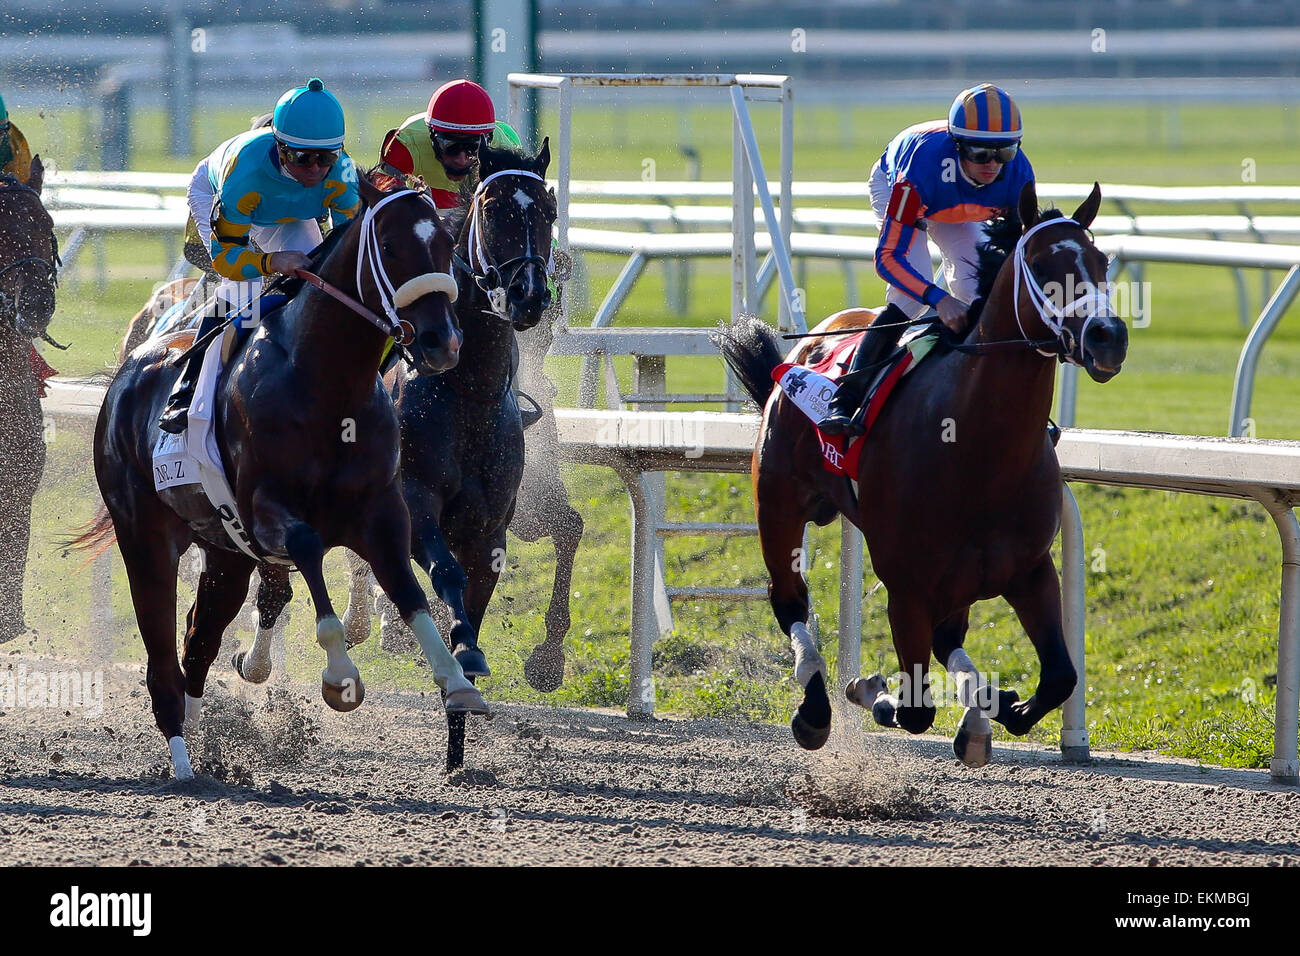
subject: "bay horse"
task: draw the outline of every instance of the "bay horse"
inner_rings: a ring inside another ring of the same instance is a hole
[[[31,507],[46,461],[40,393],[41,380],[34,374],[32,338],[44,336],[55,312],[58,254],[52,220],[41,200],[44,170],[39,155],[33,159],[26,183],[10,175],[0,175],[0,644],[13,639],[26,631],[23,609],[23,588],[30,535]]]
[[[546,278],[557,199],[544,180],[550,157],[546,139],[535,157],[510,149],[480,147],[479,186],[461,209],[454,265],[459,293],[455,306],[464,341],[457,367],[437,377],[398,377],[394,394],[401,430],[403,491],[412,516],[411,556],[429,575],[435,592],[451,613],[449,638],[454,654],[468,678],[487,676],[491,672],[479,645],[480,629],[505,561],[507,529],[511,522],[524,469],[524,432],[513,385],[518,356],[516,333],[534,327],[552,302]],[[353,645],[370,637],[368,569],[356,559],[352,563],[352,593],[344,620]],[[450,718],[448,770],[458,769],[463,763],[464,715]]]
[[[783,360],[773,332],[759,320],[743,316],[716,339],[725,358],[764,413],[751,468],[756,511],[773,612],[795,651],[796,677],[805,694],[791,724],[796,741],[807,750],[824,745],[832,723],[824,663],[809,632],[809,592],[798,558],[807,521],[824,525],[843,513],[863,532],[875,574],[887,589],[889,622],[902,680],[900,698],[891,697],[881,676],[850,683],[849,699],[871,709],[878,722],[917,734],[930,728],[936,711],[928,689],[930,653],[953,677],[959,701],[967,707],[953,749],[966,764],[981,765],[991,754],[990,717],[1021,736],[1072,693],[1077,679],[1063,637],[1060,586],[1050,550],[1059,528],[1062,495],[1059,465],[1047,429],[1058,359],[1080,365],[1098,383],[1117,375],[1127,351],[1127,327],[1110,309],[1105,289],[1107,261],[1086,232],[1101,202],[1098,185],[1069,219],[1052,209],[1040,214],[1032,183],[1019,196],[1018,214],[994,229],[980,252],[979,293],[984,305],[964,345],[937,349],[901,381],[866,437],[856,476],[860,498],[845,477],[826,472],[817,433],[808,418],[772,383],[771,370]],[[1039,684],[1028,700],[984,682],[963,647],[972,603],[1002,595],[1015,611],[1040,660]],[[855,308],[829,317],[814,332],[864,327],[875,313]],[[801,341],[788,360],[809,365],[826,355],[838,337]],[[1047,295],[1053,286],[1087,292],[1075,298]]]
[[[409,335],[414,368],[433,375],[455,367],[462,340],[451,304],[456,292],[450,269],[453,243],[428,198],[412,190],[382,191],[361,175],[362,213],[326,241],[318,286],[306,286],[285,307],[266,316],[221,373],[212,416],[237,509],[234,519],[260,561],[236,548],[204,493],[191,484],[155,492],[152,463],[158,416],[179,373],[178,354],[193,338],[188,332],[162,337],[134,350],[110,383],[94,432],[95,471],[106,509],[74,544],[103,550],[115,537],[125,562],[138,623],[148,654],[147,683],[157,724],[167,741],[177,778],[193,777],[182,731],[199,716],[205,680],[226,628],[242,606],[255,565],[264,573],[257,604],[262,624],[269,627],[291,596],[287,569],[291,563],[305,578],[316,611],[316,640],[326,653],[321,695],[334,710],[351,711],[364,700],[364,683],[348,655],[343,626],[334,611],[321,568],[326,551],[340,545],[363,555],[421,643],[451,712],[488,713],[487,705],[445,646],[409,564],[410,520],[400,486],[398,422],[390,397],[378,378],[381,356],[399,323]],[[190,610],[182,660],[176,658],[176,562],[190,544],[197,543],[205,559],[195,601]]]

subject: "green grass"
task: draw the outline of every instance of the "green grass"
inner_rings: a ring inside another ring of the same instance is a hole
[[[1272,523],[1258,505],[1185,495],[1077,485],[1092,569],[1088,576],[1088,715],[1094,748],[1152,750],[1238,766],[1266,766],[1271,752],[1280,550]],[[483,634],[495,675],[483,683],[492,699],[622,707],[627,693],[629,509],[625,492],[608,469],[577,465],[564,469],[573,501],[588,525],[577,563],[565,685],[553,695],[537,695],[522,679],[523,660],[541,638],[553,559],[549,542],[526,545],[511,539],[510,558]],[[1253,158],[1260,184],[1300,182],[1300,142],[1294,114],[1279,107],[1209,106],[1171,110],[1117,104],[1098,109],[1033,103],[1027,110],[1028,148],[1042,181],[1215,184],[1241,183],[1242,159]],[[1212,435],[1226,432],[1233,371],[1245,333],[1237,318],[1235,287],[1227,270],[1148,266],[1153,306],[1151,327],[1134,329],[1126,371],[1107,386],[1080,383],[1078,424]],[[784,721],[799,697],[789,675],[789,654],[765,604],[703,602],[675,607],[676,630],[656,645],[656,705],[666,712]],[[116,561],[110,634],[90,633],[89,575],[54,542],[90,514],[93,491],[87,428],[62,426],[50,446],[51,462],[36,507],[27,610],[44,650],[73,655],[107,640],[119,660],[143,661],[120,561]],[[639,178],[649,157],[660,180],[685,177],[682,143],[700,147],[705,179],[727,177],[730,166],[726,111],[584,111],[576,118],[574,178]],[[51,359],[64,373],[89,373],[110,364],[125,323],[169,263],[158,240],[113,242],[103,250],[107,287],[99,289],[90,249],[65,279],[52,332],[74,348]],[[797,111],[796,177],[862,180],[890,134],[925,113],[862,107]],[[1252,411],[1259,437],[1300,439],[1300,324],[1287,318],[1264,351]],[[689,310],[680,316],[665,307],[663,270],[649,269],[618,320],[625,325],[712,325],[729,312],[727,263],[694,264]],[[753,538],[668,540],[667,563],[672,584],[765,584]],[[1038,665],[1009,607],[997,600],[976,607],[967,646],[978,666],[1023,691],[1032,690]],[[746,476],[669,476],[668,517],[695,520],[753,520]],[[836,642],[838,529],[813,529],[811,581],[823,645],[834,656]],[[84,150],[83,119],[72,113],[40,119],[20,112],[14,116],[40,151],[57,158]],[[355,654],[370,685],[431,690],[427,669],[383,653],[373,641]],[[801,276],[811,319],[841,308],[847,298],[840,268],[811,262]],[[895,670],[881,590],[864,598],[863,667]],[[167,159],[159,117],[142,114],[137,127],[136,168],[188,171],[196,158]],[[322,663],[307,626],[312,614],[301,592],[291,609],[290,669],[311,680]],[[716,391],[722,383],[717,359],[670,361],[667,380],[674,391]],[[590,257],[591,296],[572,321],[586,322],[622,263],[611,257]],[[370,142],[409,109],[352,113],[357,141]],[[565,405],[576,399],[577,362],[553,358],[549,365]],[[219,111],[207,119],[205,142],[229,135],[247,124],[243,113]],[[857,269],[856,289],[863,304],[880,303],[884,288],[869,267]],[[333,594],[344,597],[343,561],[333,556],[328,565]],[[755,108],[761,140],[774,144],[774,114]],[[1051,715],[1030,738],[1055,743],[1060,715]],[[960,714],[944,708],[935,727],[949,733]],[[630,364],[619,361],[623,388],[631,390]],[[1252,307],[1259,308],[1259,282],[1251,276]]]

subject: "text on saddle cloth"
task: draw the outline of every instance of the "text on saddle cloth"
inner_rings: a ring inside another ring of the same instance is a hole
[[[864,421],[865,434],[859,438],[817,432],[825,469],[835,475],[856,478],[863,442],[897,383],[925,357],[938,339],[938,334],[922,329],[908,330],[900,340],[901,356],[878,380],[867,400],[868,405]],[[865,337],[865,332],[846,337],[819,361],[807,367],[784,361],[773,370],[772,377],[791,401],[815,424],[827,416],[830,404],[839,388],[838,382]]]
[[[233,325],[210,343],[204,353],[202,366],[188,416],[188,426],[180,436],[160,431],[153,450],[153,468],[155,489],[159,491],[191,484],[200,484],[221,521],[230,539],[240,551],[257,561],[277,559],[258,554],[251,536],[239,518],[233,494],[222,463],[214,425],[217,385],[224,362],[223,351],[227,339],[237,336]]]

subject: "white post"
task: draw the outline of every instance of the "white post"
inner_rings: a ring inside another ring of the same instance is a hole
[[[786,249],[790,250],[794,216],[792,193],[792,166],[794,129],[793,120],[792,87],[788,78],[781,83],[780,187],[781,231]],[[791,315],[791,303],[789,297],[783,294],[780,299],[780,308],[778,314],[779,327],[786,330],[805,331],[805,328],[795,328]],[[800,312],[805,311],[801,302]]]
[[[1066,645],[1077,675],[1077,682],[1073,693],[1062,706],[1061,752],[1064,761],[1070,763],[1087,763],[1090,758],[1089,742],[1086,718],[1085,628],[1085,552],[1081,515],[1076,501],[1068,485],[1062,483],[1062,623]]]

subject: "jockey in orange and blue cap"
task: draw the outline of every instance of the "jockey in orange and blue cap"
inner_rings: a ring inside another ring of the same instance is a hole
[[[866,387],[866,371],[883,360],[896,343],[903,324],[934,307],[941,321],[956,334],[965,332],[968,309],[976,291],[976,246],[984,238],[984,223],[1014,208],[1024,185],[1034,179],[1032,167],[1020,147],[1023,130],[1019,108],[1006,92],[987,83],[961,91],[952,103],[947,120],[928,121],[905,129],[891,141],[869,175],[869,193],[880,231],[875,260],[878,273],[888,284],[886,309],[875,319],[876,334],[867,334],[848,371],[862,374],[845,376],[820,428],[829,434],[862,434],[863,427],[857,412]],[[934,284],[927,236],[940,248],[948,293]]]

